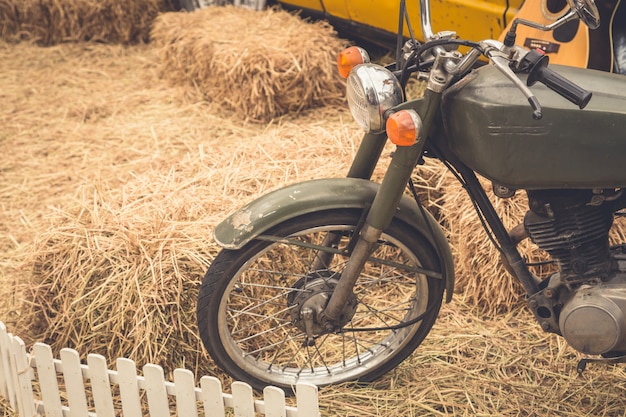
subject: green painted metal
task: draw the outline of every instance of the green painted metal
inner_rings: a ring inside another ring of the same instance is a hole
[[[231,215],[215,227],[214,238],[218,244],[227,249],[238,249],[275,225],[304,214],[333,209],[364,209],[371,204],[379,188],[379,184],[363,179],[349,178],[336,178],[306,181],[282,188],[258,198]],[[395,214],[398,218],[411,226],[428,239],[439,254],[446,281],[447,301],[451,300],[454,284],[454,268],[450,247],[445,235],[436,220],[427,212],[419,207],[415,201],[407,197],[402,197]]]
[[[351,178],[355,178],[370,179],[377,164],[381,154],[387,141],[387,137],[385,132],[378,134],[366,133],[363,138],[350,168],[347,176]]]
[[[402,197],[409,179],[422,153],[426,140],[439,106],[441,94],[433,92],[427,89],[421,99],[401,104],[393,109],[397,110],[403,108],[411,108],[417,111],[421,118],[423,124],[422,129],[415,143],[411,146],[398,146],[395,151],[386,171],[381,185],[366,219],[367,224],[379,230],[384,230],[392,221],[394,214],[394,208]]]
[[[552,69],[594,94],[586,108],[582,110],[539,83],[530,87],[543,107],[543,119],[532,120],[532,111],[526,99],[518,89],[493,66],[485,66],[475,71],[443,95],[444,124],[446,129],[445,141],[455,155],[473,170],[496,183],[515,189],[586,188],[609,188],[626,186],[626,76],[556,65],[550,65]]]

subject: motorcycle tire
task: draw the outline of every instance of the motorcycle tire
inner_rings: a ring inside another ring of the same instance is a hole
[[[279,224],[264,235],[287,239],[271,241],[254,240],[238,250],[223,250],[218,254],[204,277],[199,293],[197,315],[200,336],[207,351],[219,367],[235,379],[243,381],[260,390],[269,385],[278,386],[290,392],[299,381],[321,386],[349,381],[373,381],[394,368],[414,351],[428,334],[436,319],[441,305],[445,286],[438,255],[426,237],[396,218],[382,236],[362,272],[354,289],[353,303],[356,307],[347,313],[350,317],[339,331],[308,337],[302,323],[297,324],[302,303],[314,297],[328,297],[348,257],[342,254],[362,216],[362,211],[341,209],[303,215]],[[317,246],[330,231],[342,236],[334,248],[338,250],[326,267],[312,271],[311,266],[319,251]],[[425,275],[424,271],[431,271],[441,276],[435,278]]]

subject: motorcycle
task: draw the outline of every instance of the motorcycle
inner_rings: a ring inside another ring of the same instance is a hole
[[[450,31],[432,33],[428,0],[419,0],[423,43],[416,40],[402,0],[395,63],[385,66],[371,63],[366,50],[353,45],[338,56],[338,68],[347,79],[347,100],[354,119],[366,131],[346,177],[312,180],[287,186],[256,199],[225,219],[214,230],[215,241],[223,247],[205,274],[198,296],[197,317],[200,336],[208,353],[224,372],[259,389],[271,384],[289,390],[300,381],[320,386],[350,381],[372,382],[398,365],[423,342],[436,320],[443,302],[452,301],[455,277],[451,249],[441,226],[420,202],[411,174],[426,158],[437,159],[450,170],[467,191],[487,233],[500,252],[508,271],[524,286],[528,306],[542,330],[563,336],[571,347],[590,357],[578,363],[581,373],[588,361],[619,362],[626,360],[626,244],[609,246],[608,234],[615,217],[626,215],[626,171],[622,165],[626,149],[626,77],[589,69],[549,65],[547,54],[516,45],[516,27],[527,26],[548,32],[577,19],[593,29],[599,26],[599,14],[593,0],[569,0],[567,12],[548,26],[518,17],[502,40],[466,41]],[[507,231],[477,177],[491,180],[496,197],[505,199],[524,191],[529,199],[523,225]],[[517,248],[526,237],[549,254],[559,270],[544,279],[535,275]],[[388,139],[396,146],[381,183],[370,180]],[[407,82],[418,79],[427,86],[418,98],[406,99]]]

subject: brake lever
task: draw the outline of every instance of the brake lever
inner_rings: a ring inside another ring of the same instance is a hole
[[[517,76],[509,66],[509,60],[499,55],[488,56],[491,61],[498,70],[513,82],[524,95],[530,104],[533,110],[533,119],[538,120],[542,118],[542,109],[538,100],[523,81],[518,78]]]
[[[480,43],[484,50],[484,54],[496,68],[512,82],[524,95],[527,99],[533,110],[533,119],[538,120],[542,118],[542,108],[537,98],[523,81],[519,79],[510,66],[510,59],[518,54],[514,47],[507,47],[501,42],[494,40],[485,40]]]

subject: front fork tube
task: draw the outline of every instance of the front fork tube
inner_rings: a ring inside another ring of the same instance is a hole
[[[423,149],[423,143],[419,143],[409,147],[399,147],[395,152],[378,192],[375,197],[364,224],[360,231],[360,235],[337,285],[324,311],[327,318],[332,322],[336,322],[340,317],[348,297],[352,294],[352,290],[372,250],[375,246],[382,233],[390,224],[395,214],[397,206],[404,192],[406,185]]]
[[[348,178],[370,179],[378,162],[386,143],[387,139],[386,133],[375,134],[371,133],[366,133],[363,138],[347,175]]]
[[[386,143],[387,137],[385,133],[375,134],[366,132],[360,144],[347,176],[349,178],[370,179],[378,162]],[[330,252],[319,252],[312,266],[314,271],[321,270],[329,268],[332,259],[334,255]],[[329,232],[325,237],[322,246],[327,247],[336,247],[341,238],[341,234]]]
[[[427,91],[422,101],[423,107],[422,117],[423,129],[416,143],[407,147],[397,147],[390,162],[381,185],[375,197],[364,224],[360,231],[359,237],[338,283],[324,311],[324,315],[331,323],[339,321],[347,300],[352,294],[353,288],[371,252],[377,243],[383,231],[390,225],[411,175],[418,161],[422,154],[427,135],[439,103],[440,95]]]

